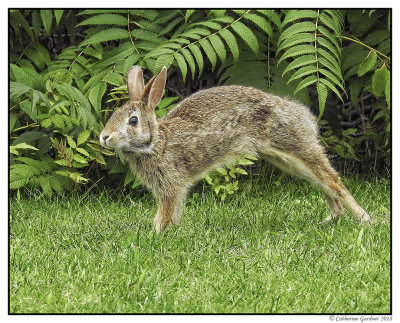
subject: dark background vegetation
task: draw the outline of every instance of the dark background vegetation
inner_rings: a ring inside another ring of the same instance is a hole
[[[326,10],[189,10],[185,9],[141,10],[82,10],[78,9],[56,10],[18,10],[9,10],[9,44],[10,82],[9,103],[10,189],[20,196],[25,188],[41,190],[49,196],[75,190],[83,190],[106,181],[115,185],[137,188],[141,185],[124,164],[113,153],[100,148],[97,138],[110,113],[127,98],[125,74],[132,65],[139,65],[145,69],[145,79],[149,78],[164,65],[169,67],[165,94],[156,111],[160,118],[178,102],[198,90],[222,84],[243,84],[281,95],[292,97],[308,105],[319,118],[322,142],[329,153],[334,164],[342,173],[367,175],[376,174],[390,175],[391,163],[390,101],[391,41],[391,11],[386,9]],[[246,176],[248,171],[263,165],[246,158],[225,169],[220,169],[205,180],[223,197],[238,190],[237,177]]]

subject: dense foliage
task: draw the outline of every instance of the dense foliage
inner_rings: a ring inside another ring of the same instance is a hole
[[[253,86],[280,95],[290,96],[310,106],[319,117],[322,139],[330,153],[377,167],[390,167],[390,58],[391,50],[390,11],[385,10],[125,10],[10,10],[9,19],[10,90],[9,94],[10,168],[10,189],[19,191],[21,187],[40,188],[49,195],[75,189],[90,181],[95,182],[105,176],[136,188],[139,183],[124,164],[111,152],[99,147],[98,136],[109,115],[128,96],[124,77],[131,66],[137,64],[146,70],[146,79],[166,65],[169,69],[166,93],[155,111],[160,118],[181,99],[202,88],[222,84],[240,84]],[[205,178],[222,197],[237,190],[236,175],[246,174],[246,170],[239,166],[254,163],[246,157],[238,164],[221,169]]]

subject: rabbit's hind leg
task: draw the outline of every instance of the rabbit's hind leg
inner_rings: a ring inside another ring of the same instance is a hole
[[[331,211],[331,215],[324,220],[329,221],[340,216],[344,212],[341,203],[345,205],[356,218],[364,222],[369,221],[369,217],[365,210],[362,209],[342,183],[339,177],[330,164],[327,156],[318,150],[314,155],[309,151],[305,154],[300,155],[297,151],[296,155],[274,148],[269,147],[260,153],[265,159],[274,165],[290,174],[307,180],[317,186],[324,193]]]
[[[332,197],[328,194],[324,193],[324,195],[327,200],[327,202],[331,212],[329,216],[324,219],[320,224],[324,224],[337,219],[343,214],[345,213],[345,211],[341,203],[337,198],[333,197]]]

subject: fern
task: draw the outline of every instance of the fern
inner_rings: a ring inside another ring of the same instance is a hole
[[[40,10],[40,14],[42,21],[43,25],[47,35],[50,35],[53,19],[53,14],[51,10]]]
[[[103,13],[105,14],[100,14],[89,18],[83,21],[76,26],[95,25],[110,25],[123,26],[127,26],[128,22],[127,18],[118,14],[110,13]]]
[[[211,65],[212,72],[217,65],[218,58],[224,65],[228,54],[226,46],[236,62],[239,57],[238,38],[244,41],[255,54],[259,55],[259,44],[253,31],[239,20],[245,20],[252,23],[266,33],[272,35],[273,29],[269,21],[265,18],[257,13],[252,13],[251,10],[244,11],[240,10],[232,10],[240,16],[235,20],[232,16],[226,15],[226,11],[219,11],[209,15],[205,21],[193,22],[187,26],[182,33],[177,33],[170,39],[161,44],[153,50],[151,50],[144,58],[151,62],[150,58],[160,56],[152,67],[154,73],[158,72],[161,66],[160,62],[165,62],[170,65],[176,62],[182,73],[186,75],[189,66],[193,77],[197,67],[200,76],[204,66],[204,56],[207,58]],[[187,11],[188,16],[192,15],[191,11]],[[175,55],[176,52],[183,55]],[[175,50],[172,53],[170,49]],[[234,33],[229,30],[230,28]]]
[[[100,31],[87,39],[84,40],[81,44],[81,46],[86,46],[84,45],[99,43],[114,40],[120,40],[129,38],[129,33],[127,30],[118,28],[108,28],[110,29]]]
[[[341,94],[338,88],[345,93],[343,77],[340,70],[341,54],[339,42],[341,34],[341,20],[336,16],[338,15],[335,11],[289,10],[286,14],[282,25],[284,28],[278,41],[278,48],[277,52],[283,52],[277,64],[290,58],[294,59],[285,70],[284,74],[296,69],[298,69],[287,82],[292,82],[293,80],[302,79],[296,89],[295,93],[316,83],[318,97],[320,116],[322,116],[325,108],[327,94],[326,90],[328,89],[334,92],[339,99],[343,101]]]

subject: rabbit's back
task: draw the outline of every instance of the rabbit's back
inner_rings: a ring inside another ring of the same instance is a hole
[[[202,175],[215,165],[233,161],[246,154],[257,155],[259,146],[268,144],[281,148],[286,145],[287,150],[292,149],[293,141],[293,133],[297,142],[308,144],[316,138],[317,130],[315,119],[306,107],[294,101],[263,92],[254,88],[241,86],[221,86],[200,91],[185,99],[165,116],[160,122],[160,134],[164,142],[162,154],[164,160],[168,160],[189,177]]]

